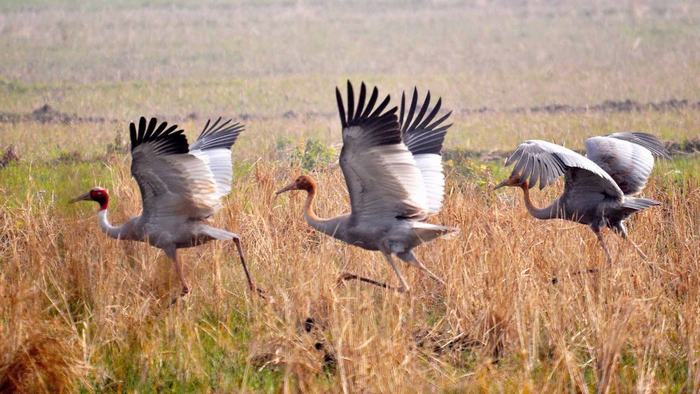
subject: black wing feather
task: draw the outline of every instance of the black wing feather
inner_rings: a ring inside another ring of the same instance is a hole
[[[430,93],[429,90],[420,109],[414,120],[413,124],[410,126],[407,127],[410,128],[416,129],[423,118],[427,110],[428,106],[430,102]]]
[[[416,110],[418,99],[418,93],[417,88],[414,88],[411,104],[404,119],[402,114],[406,113],[405,108],[405,94],[402,95],[401,106],[401,129],[404,142],[407,146],[413,155],[422,154],[440,154],[446,133],[451,124],[443,125],[443,123],[452,114],[450,112],[433,122],[433,120],[439,112],[442,104],[440,97],[433,109],[428,112],[430,108],[430,92],[428,92],[418,113],[416,115]]]
[[[370,146],[377,146],[391,144],[397,144],[401,142],[401,136],[396,115],[397,106],[384,111],[390,100],[390,96],[387,95],[380,105],[375,110],[374,106],[377,100],[378,95],[378,91],[375,86],[369,100],[365,103],[367,92],[366,84],[362,81],[357,104],[354,100],[354,88],[349,80],[347,86],[347,112],[346,112],[341,94],[338,88],[336,88],[336,96],[341,123],[344,130],[350,127],[358,126],[367,131],[363,138],[363,145]]]
[[[441,98],[439,98],[434,108],[433,109],[418,127],[423,128],[427,127],[434,118],[439,111],[441,107]]]
[[[132,151],[141,144],[150,143],[154,146],[154,151],[158,154],[175,154],[188,153],[189,151],[187,140],[183,130],[176,125],[167,128],[168,122],[161,122],[159,125],[156,117],[152,118],[147,122],[145,117],[141,117],[137,129],[136,124],[132,122],[130,126],[131,149]]]
[[[231,125],[232,120],[228,119],[222,123],[222,118],[220,117],[212,123],[208,120],[198,138],[190,147],[191,150],[224,149],[230,149],[236,141],[241,132],[244,130],[244,125],[237,122],[232,124]]]
[[[348,120],[350,121],[351,119],[355,118],[354,107],[354,92],[353,87],[349,80],[347,82],[348,102],[348,106],[347,110]]]
[[[390,97],[391,96],[387,95],[379,106],[369,115],[370,117],[377,116],[386,108],[390,101]],[[393,111],[395,112],[396,111],[396,107],[394,107]]]
[[[370,112],[373,108],[375,104],[378,97],[378,91],[377,87],[374,87],[369,101],[367,104],[366,108],[362,114],[361,116],[366,117],[370,115]]]

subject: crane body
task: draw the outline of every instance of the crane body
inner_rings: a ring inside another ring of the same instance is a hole
[[[427,217],[438,212],[442,204],[444,185],[440,151],[449,125],[441,125],[450,114],[435,119],[441,105],[440,99],[428,114],[430,106],[430,92],[417,113],[417,93],[415,89],[410,108],[406,108],[405,96],[402,97],[401,120],[396,117],[397,106],[385,111],[390,99],[388,95],[375,109],[379,92],[375,86],[368,100],[366,87],[363,82],[356,103],[352,86],[348,81],[347,112],[338,88],[336,94],[343,132],[343,146],[340,157],[340,165],[346,180],[351,202],[351,212],[334,218],[324,219],[317,216],[312,207],[317,191],[316,183],[311,177],[303,175],[276,193],[298,190],[307,191],[307,197],[304,207],[304,218],[310,226],[323,233],[357,247],[372,251],[380,251],[400,281],[399,291],[408,291],[409,287],[395,263],[393,256],[420,269],[440,283],[445,283],[420,262],[411,249],[457,230],[448,227],[426,223]],[[384,287],[389,287],[385,283],[344,272],[339,279],[356,279]]]
[[[525,206],[530,214],[537,219],[562,219],[588,225],[597,237],[609,263],[613,261],[601,234],[603,228],[609,228],[631,243],[640,256],[647,258],[637,245],[628,238],[625,220],[635,213],[661,203],[651,199],[636,197],[643,189],[653,168],[654,156],[665,156],[665,149],[657,138],[647,133],[631,132],[622,132],[609,135],[589,138],[586,142],[588,156],[583,156],[562,146],[539,140],[524,141],[507,160],[506,165],[514,165],[511,176],[496,186],[495,190],[504,186],[519,187],[523,190]],[[552,183],[562,174],[565,178],[564,193],[546,208],[538,208],[531,202],[529,190],[539,183],[541,189]]]
[[[197,246],[215,240],[234,241],[250,288],[256,290],[246,265],[239,235],[228,231],[210,226],[207,221],[221,206],[221,199],[230,192],[232,171],[230,150],[243,128],[239,123],[230,124],[230,120],[222,123],[220,118],[213,123],[208,121],[196,142],[189,146],[183,131],[175,125],[168,127],[167,122],[158,122],[156,117],[147,122],[142,116],[137,126],[131,122],[132,176],[136,179],[142,196],[143,210],[141,215],[130,219],[121,225],[115,226],[108,221],[109,194],[106,189],[97,187],[71,201],[94,201],[99,204],[98,223],[103,232],[114,239],[145,242],[164,251],[172,261],[182,286],[181,295],[188,294],[189,288],[183,274],[177,250]]]

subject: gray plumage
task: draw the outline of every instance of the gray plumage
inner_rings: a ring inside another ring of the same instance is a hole
[[[380,250],[394,270],[401,284],[399,290],[408,290],[408,286],[394,263],[392,255],[419,268],[438,281],[443,282],[418,261],[411,250],[417,246],[454,231],[453,229],[424,222],[441,208],[444,189],[444,180],[440,153],[448,125],[442,125],[450,114],[435,119],[441,104],[440,100],[431,110],[429,93],[417,113],[417,93],[416,89],[404,122],[405,99],[401,105],[402,125],[396,117],[397,107],[387,109],[390,100],[389,95],[377,105],[379,94],[376,86],[368,98],[366,86],[362,82],[357,100],[352,85],[348,82],[346,108],[340,90],[335,90],[342,127],[343,146],[340,157],[340,164],[350,196],[351,213],[329,219],[317,218],[311,207],[316,191],[315,181],[304,175],[277,193],[291,190],[306,190],[308,194],[304,215],[308,223],[317,230],[350,244],[369,250]],[[385,284],[351,274],[344,274],[345,279],[357,279],[387,287]]]
[[[176,249],[192,247],[214,240],[233,240],[237,247],[250,288],[255,288],[248,272],[240,243],[240,237],[236,234],[209,226],[206,220],[221,208],[221,199],[230,192],[232,175],[231,148],[243,128],[240,124],[229,121],[221,122],[221,117],[213,123],[208,121],[196,142],[189,147],[184,132],[175,125],[169,126],[167,122],[158,122],[156,118],[146,119],[141,117],[138,125],[130,123],[131,151],[132,156],[131,173],[136,180],[141,193],[143,209],[141,215],[133,218],[119,226],[112,226],[107,219],[108,192],[98,187],[72,201],[91,200],[100,202],[99,225],[106,234],[115,239],[141,241],[163,250],[172,261],[182,284],[182,294],[190,291],[183,276]]]
[[[532,140],[521,143],[505,163],[514,166],[510,177],[496,187],[514,186],[523,188],[527,210],[535,217],[541,219],[563,219],[589,225],[596,234],[610,262],[610,255],[600,234],[602,228],[609,227],[627,240],[627,233],[624,222],[631,214],[661,203],[650,199],[633,197],[643,190],[653,169],[654,156],[666,156],[665,150],[661,142],[653,135],[636,132],[621,132],[605,136],[591,137],[586,141],[587,153],[585,157],[567,148],[541,140]],[[564,193],[550,205],[542,209],[534,207],[529,198],[529,189],[539,184],[541,190],[563,175],[565,179]],[[643,256],[641,250],[633,243],[637,251]]]
[[[605,136],[589,138],[586,142],[587,156],[612,177],[625,195],[632,195],[640,193],[645,186],[654,166],[654,156],[666,157],[665,148],[657,138],[649,134],[636,132],[621,132]]]

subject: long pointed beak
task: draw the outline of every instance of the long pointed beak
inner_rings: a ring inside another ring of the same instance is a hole
[[[494,190],[494,191],[498,189],[508,185],[508,179],[507,179],[497,184],[499,185],[494,186],[492,190]]]
[[[69,203],[74,203],[80,201],[91,200],[90,193],[91,192],[87,192],[70,200]]]
[[[296,190],[296,185],[294,182],[279,190],[275,193],[275,196],[277,196],[285,192],[292,190]]]

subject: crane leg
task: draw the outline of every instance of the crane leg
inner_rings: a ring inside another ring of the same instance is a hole
[[[374,285],[380,287],[388,289],[395,290],[399,292],[407,292],[409,288],[400,272],[396,266],[395,263],[391,257],[391,255],[382,251],[382,253],[387,260],[399,279],[401,286],[397,288],[392,286],[387,285],[386,283],[375,280],[357,275],[352,273],[344,272],[338,277],[337,283],[339,284],[347,280],[357,280]]]
[[[172,260],[174,267],[182,286],[181,297],[183,297],[189,293],[189,288],[185,280],[182,270],[178,255],[177,254],[177,249],[174,247],[170,247],[172,248],[165,249],[166,255]]]
[[[628,238],[627,239],[631,245],[632,245],[635,250],[643,260],[648,260],[648,258],[647,256],[635,242]]]
[[[263,298],[265,298],[261,289],[257,288],[251,276],[246,263],[241,241],[241,237],[237,234],[225,230],[203,225],[200,230],[203,236],[209,237],[213,239],[225,241],[233,241],[236,246],[237,250],[246,278],[248,286],[251,291],[256,293]]]
[[[631,240],[628,236],[626,227],[623,222],[619,222],[613,229],[625,240],[629,242],[633,247],[639,256],[644,260],[648,260],[647,256],[636,243]]]
[[[391,254],[386,252],[382,251],[383,254],[386,259],[398,278],[401,285],[397,290],[400,292],[407,292],[411,289],[410,288],[403,277],[391,256]]]
[[[390,289],[395,289],[383,282],[378,281],[351,273],[347,272],[342,272],[337,281],[337,285],[341,283],[348,280],[357,280],[374,285],[380,287]]]
[[[256,293],[264,298],[262,290],[257,288],[253,281],[247,266],[241,244],[240,236],[236,234],[232,234],[232,238],[236,246],[239,256],[248,284],[250,291]]]
[[[413,251],[409,251],[405,253],[397,254],[400,259],[409,264],[416,267],[424,272],[431,278],[446,287],[446,283],[442,279],[432,272],[419,260],[415,256],[412,252]]]
[[[608,249],[605,243],[601,233],[600,230],[595,230],[596,229],[593,230],[596,235],[599,242],[605,253],[607,260],[608,265],[612,265],[612,259]]]

